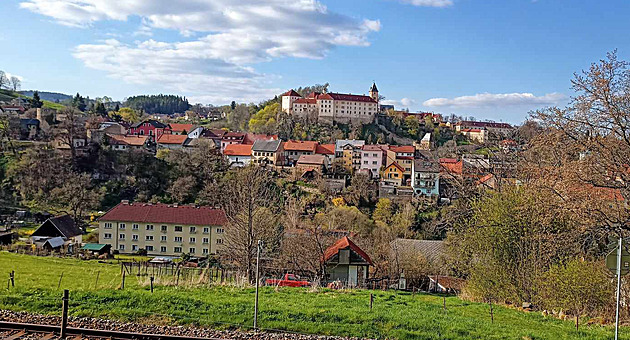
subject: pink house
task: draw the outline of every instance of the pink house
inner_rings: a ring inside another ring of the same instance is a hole
[[[380,173],[381,167],[385,166],[385,161],[387,156],[386,151],[389,149],[388,145],[364,145],[361,150],[361,161],[360,170],[366,170],[371,172],[373,178],[380,178]]]

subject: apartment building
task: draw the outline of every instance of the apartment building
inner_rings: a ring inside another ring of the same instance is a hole
[[[189,254],[195,256],[205,256],[217,254],[223,248],[225,228],[227,221],[224,211],[205,206],[153,204],[147,203],[131,203],[123,201],[99,218],[99,244],[110,244],[112,249],[124,254],[129,254],[137,252],[141,249],[145,249],[149,255],[158,255],[179,256],[183,254]]]
[[[372,178],[379,178],[380,176],[381,169],[384,165],[386,158],[386,151],[389,149],[388,145],[364,145],[361,149],[361,162],[360,169],[370,171],[372,175]]]

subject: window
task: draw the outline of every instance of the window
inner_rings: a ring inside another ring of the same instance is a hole
[[[152,235],[146,235],[146,241],[152,241],[154,240],[154,236]]]
[[[150,231],[154,230],[154,226],[149,224],[147,225],[146,226],[146,230]]]
[[[180,253],[182,252],[182,248],[180,247],[174,247],[174,252],[176,253]]]
[[[153,251],[154,250],[153,246],[149,246],[151,245],[147,246],[146,245],[146,249],[149,253],[149,251]]]
[[[132,226],[132,230],[138,230],[139,229],[139,225],[137,224],[133,224]]]
[[[209,232],[209,228],[208,227],[204,227],[203,229],[203,233],[206,234],[210,233]]]
[[[125,250],[125,246],[121,244],[120,246],[119,244],[119,250],[124,251]]]
[[[216,233],[219,234],[224,233],[224,229],[222,228],[217,228]]]
[[[119,239],[122,239],[120,240],[125,239],[125,234],[119,234]]]
[[[161,246],[160,248],[160,252],[166,252],[167,251],[167,247],[165,246]]]
[[[104,235],[104,239],[110,239],[112,238],[112,234],[110,233],[105,233]]]
[[[223,240],[221,239],[216,239],[216,244],[223,244]]]
[[[104,225],[104,228],[107,229],[111,229],[112,227],[112,223],[108,222],[107,221]]]
[[[174,240],[175,242],[179,242],[179,243],[183,242],[183,238],[181,237],[175,237]]]
[[[181,226],[175,226],[175,232],[181,232],[183,231],[183,227]]]
[[[137,251],[138,249],[138,245],[132,245],[132,251]]]
[[[123,223],[120,223],[119,225],[119,229],[124,230],[126,227],[127,226]]]
[[[190,243],[195,243],[196,242],[196,238],[194,237],[190,237],[189,242]]]
[[[132,235],[132,239],[133,241],[137,241],[138,240],[138,236],[139,235],[136,234]]]
[[[161,236],[161,242],[166,242],[167,240],[167,236]]]
[[[161,227],[161,232],[167,232],[168,228],[168,227],[164,225],[162,226]]]
[[[208,249],[204,249],[203,248],[202,253],[207,255],[209,253]]]
[[[189,248],[189,252],[190,254],[194,254],[195,252],[195,248]]]
[[[190,233],[196,233],[196,227],[192,226],[190,228]]]
[[[203,244],[208,244],[209,242],[209,238],[203,238],[202,240]]]

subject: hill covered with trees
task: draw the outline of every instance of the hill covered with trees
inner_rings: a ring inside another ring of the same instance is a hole
[[[189,109],[190,105],[187,99],[181,96],[158,94],[160,95],[144,95],[129,97],[126,101],[124,106],[130,107],[135,110],[143,111],[150,114],[167,114],[182,113]]]

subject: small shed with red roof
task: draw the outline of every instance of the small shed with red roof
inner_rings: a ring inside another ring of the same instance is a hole
[[[327,276],[330,282],[340,281],[343,285],[351,287],[360,285],[368,278],[369,268],[373,263],[369,256],[349,238],[346,236],[337,241],[325,250],[323,260],[325,264]]]

